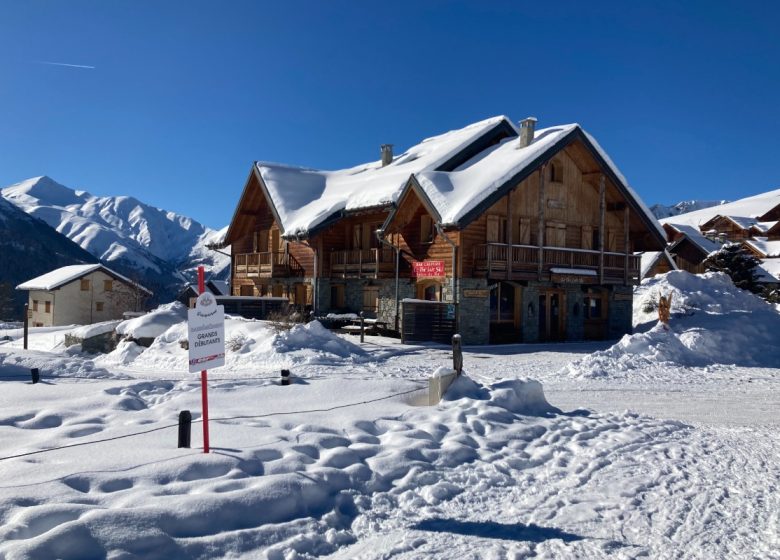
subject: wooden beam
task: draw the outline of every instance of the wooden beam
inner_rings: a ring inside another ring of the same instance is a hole
[[[600,251],[599,258],[599,283],[604,284],[604,251],[605,229],[605,213],[606,209],[605,198],[605,178],[602,173],[599,182],[600,217],[599,234],[599,247]]]
[[[512,259],[513,228],[513,194],[515,189],[514,188],[509,191],[507,198],[507,216],[506,235],[507,239],[505,241],[508,245],[507,251],[508,251],[507,257],[506,274],[506,279],[511,279]]]
[[[545,185],[544,181],[547,165],[545,162],[539,169],[539,179],[538,222],[538,280],[541,281],[542,279],[544,259],[543,258],[544,235],[545,225]]]
[[[630,217],[629,210],[627,204],[624,209],[624,241],[625,245],[624,247],[625,253],[624,276],[624,284],[628,286],[629,274],[629,265],[630,257],[629,259],[630,249],[630,236],[629,221]]]
[[[618,202],[614,203],[608,203],[607,206],[607,211],[609,212],[613,212],[622,211],[627,208],[627,204],[624,202]]]

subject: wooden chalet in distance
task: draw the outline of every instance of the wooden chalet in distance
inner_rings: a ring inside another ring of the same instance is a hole
[[[762,282],[773,283],[780,279],[780,254],[770,248],[780,245],[780,190],[775,190],[717,206],[675,216],[661,220],[670,245],[668,249],[679,268],[694,273],[704,273],[703,262],[709,254],[720,249],[725,242],[740,243],[762,261],[759,273]]]
[[[631,331],[632,289],[640,278],[640,251],[664,251],[664,231],[595,140],[577,124],[535,130],[535,119],[525,119],[518,128],[505,117],[495,117],[426,140],[393,158],[391,146],[382,146],[382,161],[331,172],[257,162],[253,165],[224,242],[232,246],[232,294],[245,296],[284,295],[294,304],[313,309],[316,314],[362,310],[394,330],[412,333],[430,305],[440,306],[466,344],[614,338]]]

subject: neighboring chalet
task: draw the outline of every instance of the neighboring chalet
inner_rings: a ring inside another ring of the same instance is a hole
[[[661,251],[649,251],[638,253],[640,259],[640,278],[643,279],[666,273],[670,271],[679,269],[674,259],[668,251],[665,249]]]
[[[151,291],[100,264],[65,266],[23,283],[16,287],[17,290],[27,290],[29,294],[28,310],[30,314],[30,325],[38,327],[78,324],[89,324],[116,319],[121,319],[124,312],[142,310],[145,300],[152,295]]]
[[[176,300],[189,307],[194,306],[194,301],[199,295],[197,282],[194,284],[187,284],[179,293],[176,298]],[[204,283],[207,291],[216,296],[229,296],[230,294],[229,286],[228,282],[210,279]]]
[[[405,320],[414,322],[415,300],[448,302],[465,343],[614,338],[631,331],[633,285],[639,282],[641,257],[633,253],[665,249],[664,231],[595,140],[577,124],[535,130],[535,119],[524,119],[519,129],[505,117],[496,117],[428,139],[393,158],[391,145],[382,146],[382,161],[333,172],[262,163],[254,163],[224,242],[233,249],[231,285],[235,296],[285,295],[292,303],[319,313],[362,310],[397,331]]]
[[[725,242],[739,242],[761,260],[761,282],[772,283],[780,277],[780,254],[774,248],[780,245],[780,189],[714,207],[672,217],[661,220],[670,245],[668,249],[679,268],[694,273],[704,272],[703,262],[709,254],[720,249]]]

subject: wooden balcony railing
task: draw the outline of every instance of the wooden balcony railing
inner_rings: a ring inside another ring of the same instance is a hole
[[[234,257],[234,270],[236,274],[249,276],[272,277],[303,276],[303,272],[301,268],[292,256],[287,253],[280,251],[275,251],[271,252],[263,252],[236,254]]]
[[[394,252],[387,248],[375,248],[369,249],[334,250],[330,254],[330,268],[331,276],[354,277],[376,276],[380,273],[393,271],[395,260]]]
[[[475,247],[474,260],[475,272],[484,273],[493,278],[531,278],[534,274],[538,275],[539,271],[540,250],[538,246],[490,243]],[[602,270],[602,252],[593,250],[553,247],[543,247],[541,251],[541,273],[548,277],[551,268],[565,268],[596,272],[596,279]],[[611,252],[603,252],[603,281],[610,283],[638,283],[640,271],[640,257],[630,254]]]

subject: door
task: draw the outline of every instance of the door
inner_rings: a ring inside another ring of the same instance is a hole
[[[540,293],[538,302],[539,316],[539,339],[542,341],[559,341],[565,339],[565,297],[563,292],[559,290],[548,290]]]

